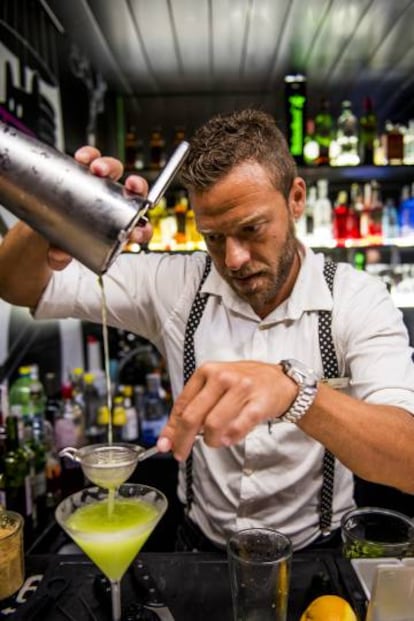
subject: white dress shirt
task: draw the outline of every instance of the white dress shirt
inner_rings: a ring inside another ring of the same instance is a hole
[[[348,394],[368,402],[398,406],[414,413],[414,371],[406,328],[384,285],[375,278],[344,263],[338,265],[334,288],[334,304],[323,274],[323,256],[306,249],[298,277],[290,297],[264,319],[260,319],[246,302],[242,301],[221,278],[213,267],[202,288],[209,298],[195,338],[196,365],[211,360],[257,360],[275,363],[284,358],[296,358],[322,374],[322,364],[318,339],[318,310],[332,310],[333,335],[341,374],[350,378]],[[262,525],[279,529],[291,537],[295,549],[306,546],[320,535],[318,509],[324,448],[293,424],[281,422],[269,435],[267,425],[260,425],[235,447],[217,449],[207,447],[200,439],[194,447],[194,500],[190,516],[213,542],[222,545],[233,530]],[[151,254],[121,255],[104,277],[109,324],[139,334],[154,343],[166,360],[175,397],[183,386],[183,346],[186,321],[204,269],[205,255]],[[55,273],[36,312],[37,317],[71,316],[99,322],[101,318],[101,292],[96,275],[73,261],[67,270]],[[332,526],[337,527],[344,512],[353,507],[353,477],[349,470],[337,461]],[[184,469],[180,468],[178,497],[185,501]]]

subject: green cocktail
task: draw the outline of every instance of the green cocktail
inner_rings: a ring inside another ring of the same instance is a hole
[[[96,487],[83,490],[64,499],[56,509],[56,518],[59,524],[107,577],[111,583],[113,621],[118,621],[121,617],[120,588],[120,580],[164,513],[167,507],[167,501],[164,495],[155,488],[138,484],[124,484],[115,493]]]

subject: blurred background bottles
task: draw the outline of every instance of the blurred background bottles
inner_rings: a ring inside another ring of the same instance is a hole
[[[166,394],[161,384],[161,375],[158,373],[150,373],[146,375],[146,382],[145,391],[143,397],[143,408],[141,424],[141,443],[149,447],[155,444],[163,427],[165,426],[168,418],[168,405],[166,399]]]
[[[330,164],[330,149],[332,141],[334,138],[335,123],[330,108],[330,101],[325,97],[323,97],[320,102],[320,107],[318,112],[315,117],[315,123],[314,121],[315,131],[314,136],[319,148],[318,156],[316,161],[317,165],[325,166]]]
[[[151,133],[149,144],[149,168],[153,170],[159,170],[164,167],[166,162],[165,141],[160,127],[155,127]]]
[[[354,166],[359,164],[360,160],[358,150],[358,139],[359,135],[358,120],[352,109],[352,104],[350,100],[343,100],[341,107],[341,112],[337,120],[335,149],[332,155],[332,144],[331,147],[331,165],[340,166]]]
[[[9,414],[6,419],[6,437],[5,441],[6,449],[3,462],[5,485],[6,508],[21,514],[25,520],[25,536],[29,538],[33,536],[33,498],[32,494],[33,484],[31,478],[31,466],[28,454],[23,448],[23,443],[19,434],[19,417]]]
[[[363,113],[359,120],[359,140],[360,162],[363,165],[374,165],[374,155],[375,143],[378,134],[377,117],[376,117],[371,97],[365,96],[363,102]]]
[[[125,135],[125,157],[124,162],[126,171],[141,171],[145,168],[144,153],[144,149],[143,140],[138,137],[135,125],[130,125]]]
[[[328,181],[325,179],[319,179],[317,182],[317,194],[313,209],[313,236],[314,240],[321,244],[330,242],[328,241],[332,239],[332,204],[328,196]]]
[[[29,366],[21,366],[18,370],[18,377],[12,384],[9,390],[9,401],[11,414],[18,416],[28,417],[32,415],[33,411],[33,405],[31,399],[30,384],[31,386],[31,370]]]

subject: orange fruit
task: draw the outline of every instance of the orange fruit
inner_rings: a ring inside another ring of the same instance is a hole
[[[300,617],[300,621],[358,621],[354,611],[349,603],[341,597],[336,595],[323,595],[312,601]]]

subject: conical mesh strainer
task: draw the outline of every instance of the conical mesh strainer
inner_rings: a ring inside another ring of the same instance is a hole
[[[60,457],[68,457],[75,461],[79,462],[85,475],[91,482],[100,487],[112,489],[122,485],[132,474],[136,467],[138,462],[154,455],[158,450],[156,446],[149,449],[134,444],[120,443],[112,444],[95,444],[86,446],[79,449],[68,447],[59,452]]]

